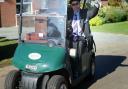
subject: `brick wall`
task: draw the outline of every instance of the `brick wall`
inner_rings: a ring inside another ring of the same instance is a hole
[[[15,26],[16,24],[16,17],[15,19],[16,13],[16,0],[5,0],[5,2],[1,3],[0,4],[0,26],[2,27],[6,27]]]

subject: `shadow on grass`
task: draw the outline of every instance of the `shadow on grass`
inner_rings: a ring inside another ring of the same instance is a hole
[[[115,71],[117,67],[128,67],[128,65],[126,65],[120,64],[128,57],[124,56],[120,56],[116,55],[118,56],[112,55],[99,55],[97,56],[96,57],[96,72],[95,79],[91,80],[90,80],[87,78],[83,81],[77,86],[76,85],[75,89],[87,89],[92,85],[98,80],[105,77],[106,76],[111,73]]]
[[[17,43],[13,44],[11,44],[4,46],[0,46],[0,61],[5,60],[3,59],[8,59],[12,57],[13,57],[15,50],[17,46]]]
[[[0,37],[0,42],[1,40],[1,39],[5,39],[5,37]]]
[[[9,41],[11,40],[5,39],[1,40],[0,42],[4,42]]]
[[[127,2],[128,4],[128,0],[124,0]]]
[[[0,39],[6,38],[4,37],[0,37]]]

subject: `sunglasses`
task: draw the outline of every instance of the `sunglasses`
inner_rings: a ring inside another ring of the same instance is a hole
[[[73,6],[75,6],[79,4],[78,2],[77,2],[75,3],[70,4]]]

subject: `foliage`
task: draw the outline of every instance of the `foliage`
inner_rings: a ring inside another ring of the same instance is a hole
[[[128,21],[128,0],[127,1],[127,2],[123,1],[125,2],[122,2],[121,6],[124,11],[127,12],[127,19]]]
[[[127,10],[123,9],[120,7],[106,6],[104,7],[102,7],[99,12],[98,15],[99,17],[103,18],[105,19],[103,19],[105,23],[110,23],[117,22],[126,21],[127,20],[127,16],[128,16]]]
[[[108,4],[111,6],[120,6],[122,1],[123,0],[108,0]]]
[[[103,19],[105,17],[106,13],[109,8],[109,6],[103,6],[105,7],[101,7],[99,11],[98,16],[102,17]]]
[[[105,23],[110,23],[124,21],[127,19],[127,15],[126,11],[122,9],[119,7],[114,7],[107,6],[100,8],[98,15],[99,16],[97,16],[90,21],[90,25],[93,26],[101,25]]]
[[[109,9],[106,13],[106,14],[105,18],[106,22],[118,22],[125,21],[127,17],[127,13],[123,10],[120,8],[113,8]]]
[[[104,22],[102,18],[98,16],[97,16],[93,18],[92,18],[89,23],[90,23],[91,26],[98,26],[103,24]]]

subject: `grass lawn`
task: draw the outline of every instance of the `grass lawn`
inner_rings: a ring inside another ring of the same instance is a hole
[[[123,34],[128,35],[128,21],[126,21],[124,22],[112,23],[106,24],[99,26],[92,26],[91,28],[93,33],[94,32],[106,32],[119,34]]]
[[[10,61],[14,53],[15,49],[17,45],[17,41],[15,40],[9,40],[5,38],[1,37],[3,38],[0,38],[0,68],[11,64],[11,61]]]

